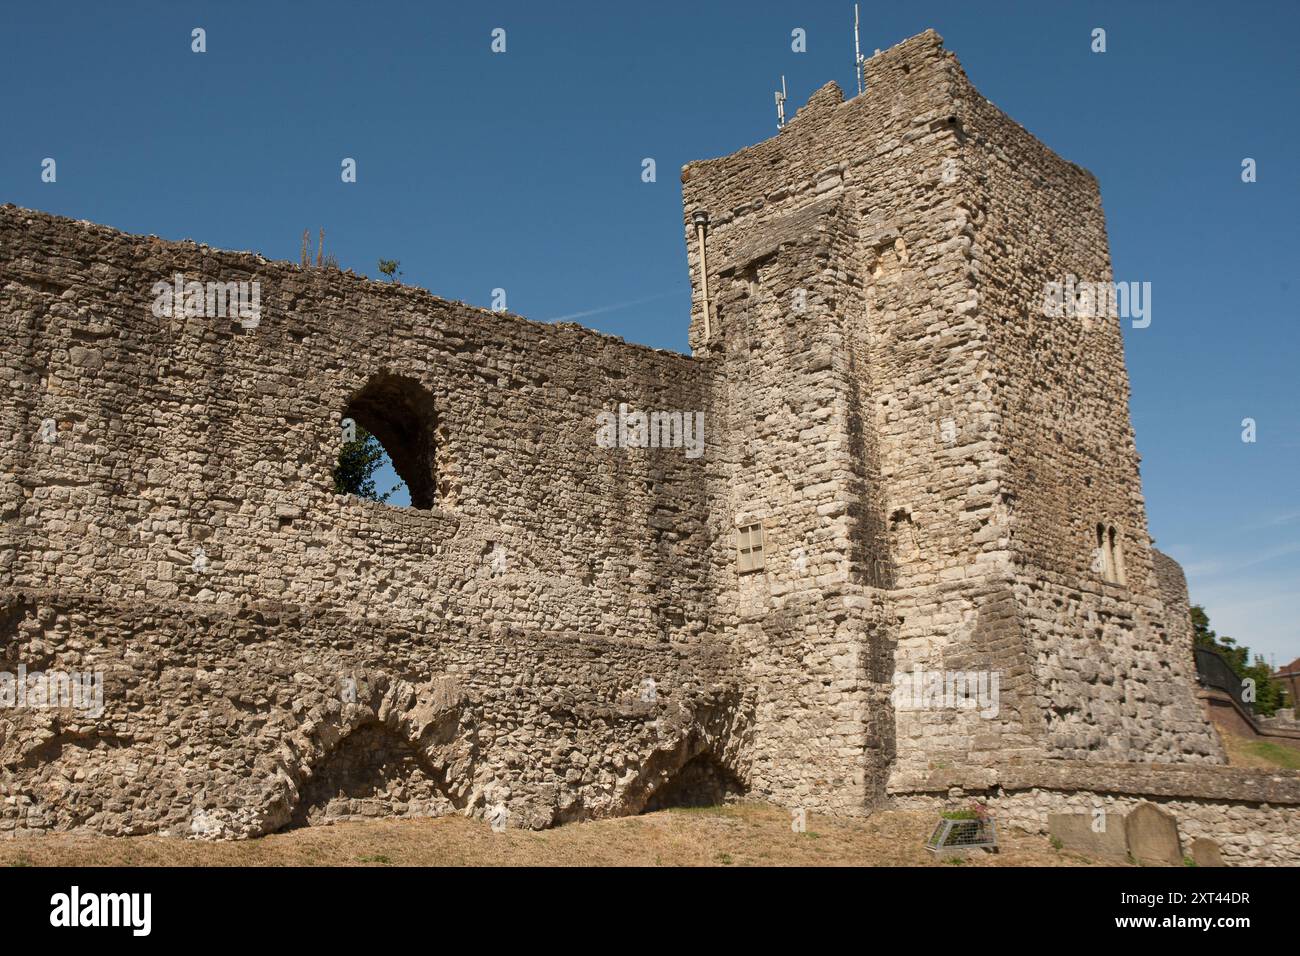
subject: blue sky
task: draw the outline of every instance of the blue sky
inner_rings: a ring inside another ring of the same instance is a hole
[[[852,86],[852,2],[463,3],[165,2],[8,4],[0,12],[0,200],[122,228],[296,260],[303,228],[323,228],[342,266],[375,276],[379,257],[400,259],[405,280],[446,297],[489,306],[492,288],[505,288],[510,310],[542,321],[564,316],[636,342],[684,351],[689,292],[680,228],[680,167],[689,160],[725,154],[775,133],[772,91],[785,73],[792,110],[828,79]],[[1152,324],[1125,333],[1151,533],[1188,571],[1193,601],[1205,604],[1216,628],[1284,663],[1300,654],[1300,335],[1297,331],[1300,193],[1297,187],[1300,5],[1290,2],[915,2],[861,3],[866,54],[930,27],[937,29],[983,93],[1057,152],[1095,172],[1101,183],[1117,280],[1152,282]],[[342,158],[358,160],[358,182],[340,182]],[[490,32],[506,29],[507,53],[490,53]],[[57,183],[39,181],[45,156],[58,162]],[[190,52],[195,26],[207,30],[207,53]],[[1257,160],[1258,182],[1241,183],[1244,157]],[[1089,50],[1094,27],[1107,30],[1107,52]],[[640,181],[644,157],[656,159],[658,182]],[[790,33],[807,30],[807,53],[791,52]],[[1258,441],[1241,442],[1245,417],[1257,421]]]

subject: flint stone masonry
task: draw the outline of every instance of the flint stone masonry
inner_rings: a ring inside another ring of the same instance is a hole
[[[1195,700],[1184,592],[1170,593],[1146,528],[1118,320],[1045,316],[1045,282],[1111,278],[1097,181],[1055,155],[981,97],[931,30],[867,61],[868,93],[846,102],[833,83],[819,91],[776,138],[683,170],[683,227],[693,290],[689,356],[636,346],[571,325],[546,325],[441,299],[417,289],[0,206],[0,650],[11,667],[104,671],[104,714],[24,708],[0,713],[0,833],[74,828],[229,839],[358,816],[504,813],[507,826],[535,827],[745,794],[820,812],[863,814],[891,802],[933,801],[936,776],[980,782],[994,765],[1018,760],[1071,795],[1096,781],[1050,768],[1118,765],[1137,775],[1134,792],[1180,797],[1216,788],[1265,828],[1290,827],[1295,801],[1261,810],[1272,784],[1258,777],[1214,777],[1224,753]],[[332,493],[344,417],[379,435],[411,489],[414,508],[399,509]],[[704,414],[704,452],[599,445],[600,415],[630,409]],[[998,678],[997,711],[893,708],[894,678],[920,670],[983,673]],[[259,284],[259,321],[154,312],[152,287],[185,281]],[[1095,570],[1095,526],[1116,527],[1126,575],[1114,584]],[[707,212],[709,334],[692,213]],[[757,570],[737,569],[738,529],[763,545]],[[1226,859],[1262,857],[1224,838]]]

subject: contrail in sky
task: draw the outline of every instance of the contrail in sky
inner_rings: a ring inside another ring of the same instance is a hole
[[[652,301],[661,299],[681,294],[678,292],[667,292],[639,299],[599,307],[550,318],[542,321],[551,322],[556,322],[572,320],[615,311]]]

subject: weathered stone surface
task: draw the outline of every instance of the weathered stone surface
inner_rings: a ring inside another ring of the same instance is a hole
[[[1171,765],[1147,765],[1140,776],[1121,774],[1116,766],[1097,765],[1091,788],[1086,773],[1091,766],[1075,761],[1072,777],[1055,771],[1058,761],[1048,761],[1019,768],[1017,777],[1004,776],[1004,783],[971,777],[961,791],[965,800],[975,799],[989,807],[1001,828],[1014,827],[1036,833],[1049,834],[1047,821],[1051,814],[1106,814],[1108,821],[1119,820],[1142,804],[1150,801],[1177,819],[1180,834],[1189,839],[1204,837],[1218,842],[1227,865],[1300,865],[1300,813],[1297,809],[1297,774],[1275,774],[1280,780],[1271,790],[1282,802],[1258,803],[1267,774],[1230,768],[1209,768],[1236,781],[1228,787],[1219,779],[1209,787],[1200,787],[1197,774],[1173,774]],[[938,812],[955,806],[947,787],[926,792],[896,792],[891,801],[897,808]],[[1143,796],[1142,786],[1154,782],[1170,794]]]
[[[1193,861],[1199,867],[1219,867],[1226,866],[1221,853],[1219,846],[1214,840],[1202,837],[1198,837],[1192,841],[1190,850]]]
[[[1123,818],[1110,818],[1104,812],[1095,814],[1070,813],[1064,814],[1047,814],[1047,826],[1049,835],[1059,840],[1063,848],[1075,851],[1094,858],[1110,858],[1120,862],[1127,858],[1128,849]]]
[[[1144,802],[1125,817],[1125,828],[1129,851],[1137,863],[1144,865],[1183,865],[1183,856],[1177,821],[1173,815],[1164,812],[1152,804]]]
[[[1289,807],[1300,807],[1300,775],[1294,771],[1215,766],[1200,764],[1138,763],[1129,764],[1097,761],[1044,760],[1004,762],[995,759],[985,769],[959,768],[933,771],[919,782],[889,787],[890,794],[947,792],[955,786],[973,792],[995,787],[1006,790],[1039,789],[1169,797],[1189,796],[1205,800],[1229,802],[1263,802]]]

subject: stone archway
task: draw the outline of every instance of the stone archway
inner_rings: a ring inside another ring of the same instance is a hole
[[[333,749],[312,768],[311,778],[301,784],[299,799],[287,826],[299,827],[352,819],[398,816],[435,816],[454,811],[457,805],[447,796],[445,779],[410,742],[385,724],[377,721],[356,728],[336,744]]]
[[[722,804],[729,798],[743,795],[745,788],[734,772],[728,768],[711,753],[706,751],[691,758],[670,775],[651,793],[642,810],[643,813],[677,807],[702,807]]]
[[[324,820],[334,799],[343,800],[335,808],[361,808],[369,800],[376,806],[400,792],[402,772],[419,770],[411,785],[419,797],[433,802],[434,808],[462,809],[470,802],[478,756],[478,745],[466,693],[453,678],[441,677],[418,686],[383,674],[357,678],[356,701],[302,712],[298,730],[286,737],[280,752],[261,757],[244,793],[195,814],[189,825],[190,835],[213,839],[245,838],[265,835],[288,826]],[[380,745],[380,755],[360,756],[367,746]],[[342,784],[343,797],[329,788]]]

